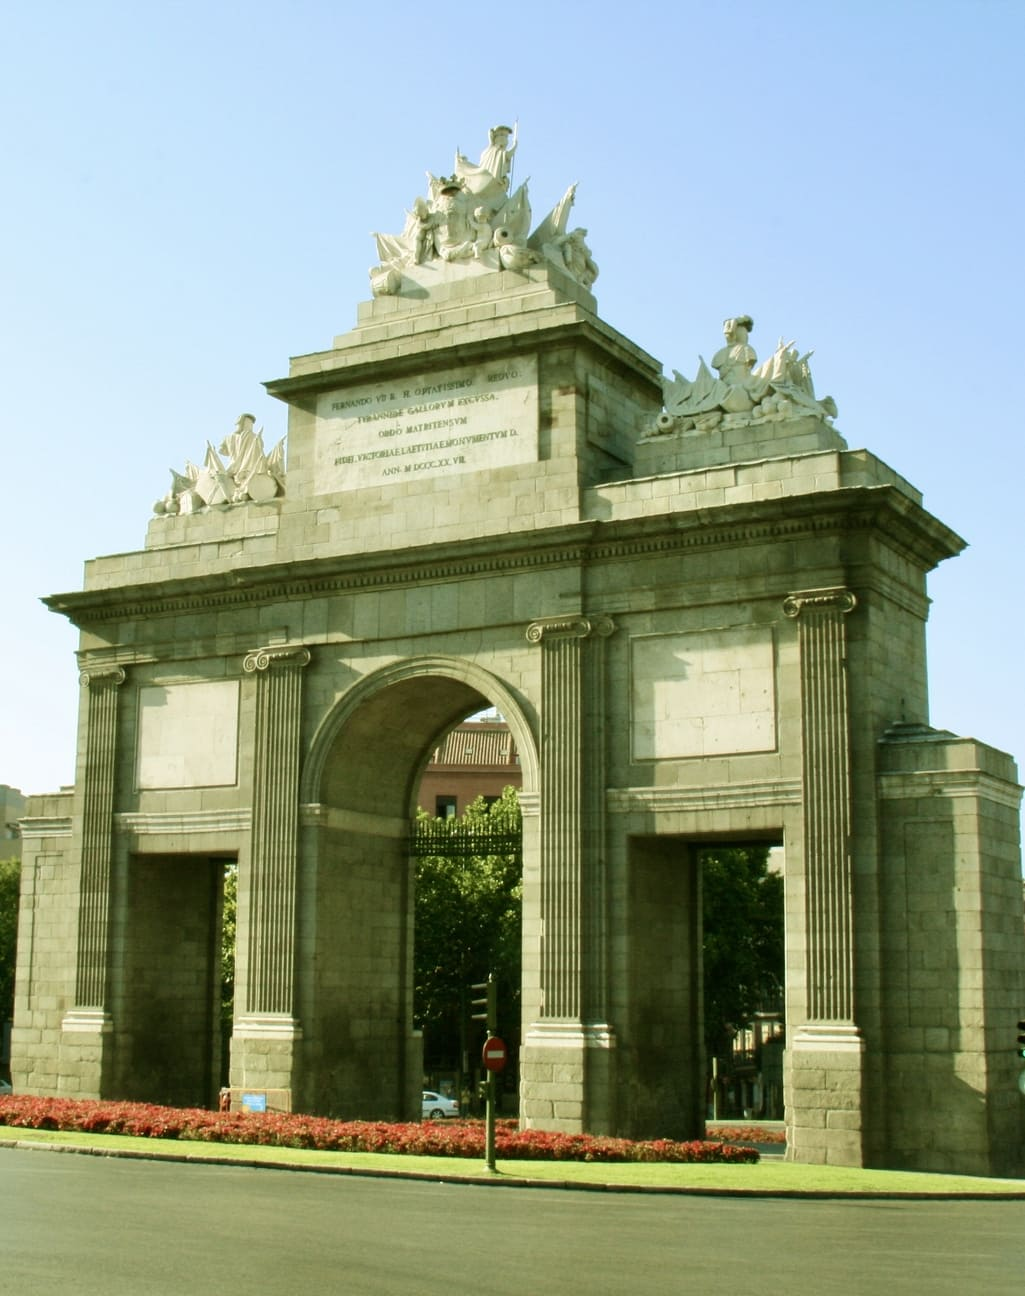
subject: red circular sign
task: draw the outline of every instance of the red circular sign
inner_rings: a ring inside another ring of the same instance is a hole
[[[498,1072],[505,1068],[507,1057],[507,1050],[505,1042],[500,1038],[496,1036],[488,1039],[483,1046],[482,1058],[484,1067],[489,1071]]]

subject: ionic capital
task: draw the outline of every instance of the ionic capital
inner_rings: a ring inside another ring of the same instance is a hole
[[[126,678],[125,672],[120,666],[100,665],[89,665],[80,672],[79,681],[82,686],[111,685],[118,687],[123,684]]]
[[[261,672],[274,667],[301,669],[311,661],[311,654],[304,645],[281,645],[267,647],[255,650],[247,654],[243,662],[243,669],[246,673]]]
[[[857,599],[851,591],[841,587],[834,587],[793,593],[787,596],[783,603],[783,613],[790,618],[798,618],[805,610],[828,612],[833,612],[843,615],[849,614],[857,606]]]
[[[548,639],[560,637],[578,639],[584,639],[592,636],[607,637],[615,631],[615,625],[611,618],[603,614],[592,616],[570,616],[542,618],[530,623],[525,631],[528,642],[536,644]]]

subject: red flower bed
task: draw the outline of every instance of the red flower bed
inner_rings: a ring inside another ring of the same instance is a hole
[[[76,1100],[7,1095],[0,1096],[0,1125],[14,1127],[300,1148],[330,1151],[400,1153],[482,1159],[484,1155],[484,1127],[482,1121],[455,1121],[396,1124],[367,1121],[340,1121],[300,1114],[225,1113],[196,1109],[176,1109],[132,1102]],[[499,1121],[496,1127],[496,1156],[508,1160],[631,1162],[686,1162],[753,1163],[759,1160],[758,1150],[718,1141],[679,1142],[667,1139],[639,1142],[602,1136],[521,1130],[511,1121]]]
[[[786,1134],[784,1130],[767,1128],[760,1126],[729,1126],[721,1125],[716,1127],[709,1137],[731,1143],[786,1144]]]

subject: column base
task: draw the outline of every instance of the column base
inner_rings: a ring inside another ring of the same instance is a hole
[[[297,1091],[299,1055],[302,1042],[302,1028],[299,1022],[287,1014],[247,1014],[236,1019],[231,1039],[229,1084],[231,1089],[251,1093],[270,1090],[283,1091],[283,1095],[279,1100],[287,1109],[291,1109],[293,1091]]]
[[[111,1016],[101,1008],[75,1008],[68,1011],[62,1019],[58,1062],[57,1093],[61,1096],[84,1099],[99,1099],[108,1096],[106,1081],[111,1068],[114,1039],[114,1025]]]
[[[864,1165],[862,1101],[864,1083],[863,1072],[864,1040],[853,1023],[807,1023],[795,1029],[784,1057],[787,1131],[786,1159],[807,1164],[830,1164],[859,1167]]]
[[[520,1117],[523,1128],[543,1129],[569,1133],[615,1133],[614,1051],[616,1042],[613,1028],[607,1024],[564,1021],[544,1021],[532,1024],[527,1031],[520,1054]]]

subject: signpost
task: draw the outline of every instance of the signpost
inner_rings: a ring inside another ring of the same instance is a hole
[[[507,1055],[506,1045],[497,1035],[497,995],[493,974],[489,974],[487,982],[474,984],[471,989],[479,996],[472,1000],[473,1006],[484,1010],[471,1014],[475,1020],[484,1020],[487,1030],[487,1038],[483,1047],[482,1060],[487,1076],[483,1084],[486,1103],[486,1169],[491,1172],[496,1172],[495,1144],[495,1128],[497,1089],[495,1075],[505,1067]]]

